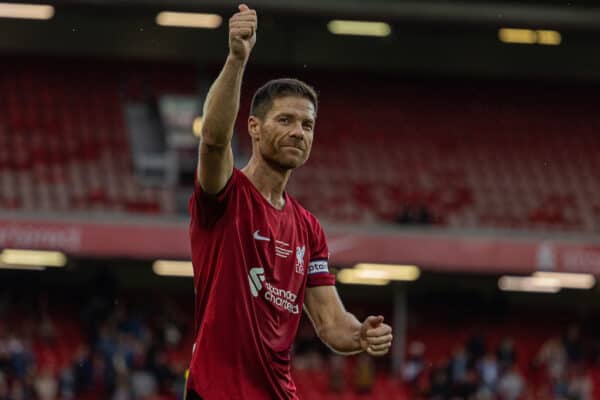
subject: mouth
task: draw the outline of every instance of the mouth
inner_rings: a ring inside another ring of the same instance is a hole
[[[287,148],[297,150],[301,152],[302,152],[306,151],[302,148],[297,146],[291,145],[284,145],[280,147],[285,148]]]

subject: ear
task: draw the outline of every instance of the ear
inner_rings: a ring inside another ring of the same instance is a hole
[[[250,116],[248,119],[248,132],[252,139],[259,139],[260,134],[260,128],[259,130],[260,123],[260,119],[254,116]]]

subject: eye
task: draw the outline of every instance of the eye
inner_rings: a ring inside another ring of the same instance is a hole
[[[283,124],[288,124],[289,122],[289,118],[286,116],[281,116],[283,117],[279,117],[278,121]]]
[[[313,128],[313,124],[310,122],[307,122],[303,123],[303,129],[309,131],[311,131]]]

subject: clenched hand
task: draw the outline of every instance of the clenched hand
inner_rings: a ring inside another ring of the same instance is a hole
[[[363,323],[360,332],[360,342],[362,350],[374,356],[382,356],[386,354],[391,346],[393,337],[391,327],[383,322],[384,318],[383,316],[369,316]]]
[[[246,61],[249,57],[250,53],[256,42],[257,16],[256,11],[251,9],[246,4],[239,4],[239,11],[232,16],[229,21],[229,46],[231,55],[241,60]]]

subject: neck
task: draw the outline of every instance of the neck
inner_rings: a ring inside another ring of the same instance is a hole
[[[279,169],[258,158],[253,155],[246,166],[241,170],[257,189],[270,204],[277,209],[282,210],[285,204],[285,199],[283,195],[289,178],[291,174],[291,170],[285,170]]]

